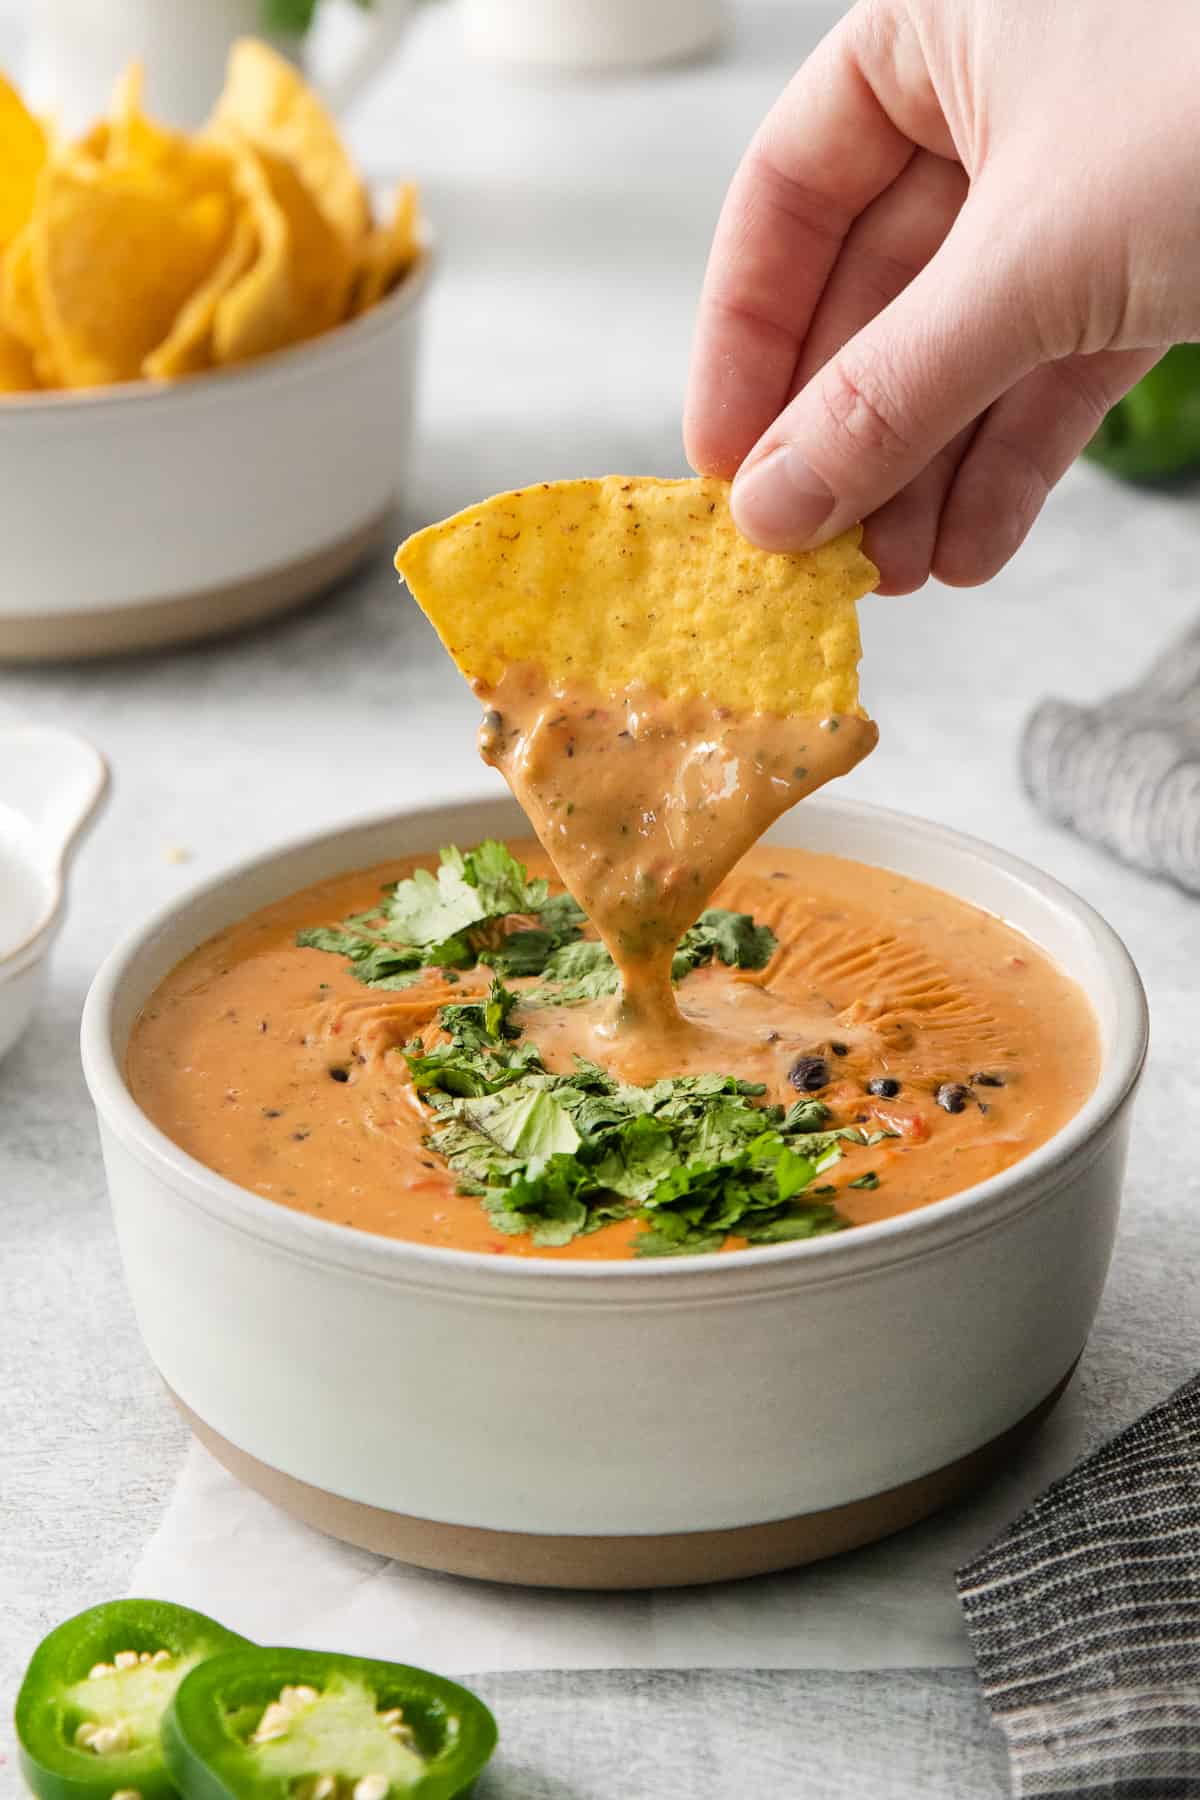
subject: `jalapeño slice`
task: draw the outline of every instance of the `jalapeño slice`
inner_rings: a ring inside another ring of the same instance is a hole
[[[164,1765],[160,1737],[160,1720],[180,1680],[207,1657],[247,1641],[201,1613],[165,1602],[127,1599],[96,1606],[62,1623],[40,1643],[28,1667],[16,1702],[15,1719],[21,1766],[29,1788],[42,1800],[168,1800],[175,1791]]]
[[[494,1749],[498,1734],[492,1714],[476,1696],[454,1683],[417,1668],[344,1655],[278,1648],[247,1648],[220,1655],[194,1669],[177,1690],[163,1720],[162,1737],[168,1770],[186,1800],[447,1800],[467,1793]]]

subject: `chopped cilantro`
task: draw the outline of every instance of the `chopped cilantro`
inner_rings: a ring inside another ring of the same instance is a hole
[[[297,944],[347,956],[356,979],[373,986],[406,987],[425,966],[456,970],[485,962],[509,978],[539,975],[558,948],[578,938],[585,916],[570,895],[550,896],[546,880],[529,877],[526,867],[498,840],[486,840],[470,852],[444,847],[436,873],[421,869],[403,881],[387,885],[378,908],[345,920],[339,927],[313,927],[298,934]],[[511,918],[536,921],[507,931],[504,923]]]
[[[536,913],[549,899],[548,883],[541,879],[530,880],[526,868],[499,841],[489,839],[465,854],[453,846],[443,848],[437,874],[418,868],[411,877],[398,883],[384,903],[383,913],[392,935],[405,943],[423,947],[440,945],[488,921],[516,913]]]
[[[547,985],[527,996],[528,1003],[566,1005],[616,994],[620,977],[605,946],[581,936],[587,917],[569,893],[550,897],[546,880],[529,876],[527,868],[498,840],[486,840],[469,852],[445,846],[437,872],[420,869],[403,881],[387,885],[378,908],[351,917],[338,926],[309,928],[298,935],[298,944],[347,957],[356,980],[390,990],[409,986],[426,966],[451,971],[485,964],[508,980],[540,977]],[[716,958],[731,967],[764,968],[778,944],[773,933],[746,914],[708,908],[683,937],[673,959],[672,974],[675,982]]]
[[[757,970],[766,966],[777,947],[777,939],[769,927],[756,924],[750,915],[710,907],[682,937],[673,962],[673,978],[677,981],[693,969],[711,962],[715,957],[728,966]]]
[[[843,1222],[833,1208],[808,1194],[813,1181],[840,1158],[842,1132],[816,1129],[829,1115],[819,1103],[789,1110],[760,1104],[762,1086],[715,1074],[664,1079],[646,1088],[622,1083],[582,1058],[568,1074],[547,1071],[532,1044],[511,1043],[513,996],[496,980],[486,1004],[442,1007],[438,1019],[452,1040],[427,1054],[419,1044],[405,1051],[414,1080],[434,1113],[428,1142],[455,1170],[461,1190],[478,1196],[494,1226],[507,1233],[529,1231],[539,1247],[557,1247],[616,1218],[636,1218],[645,1228],[635,1242],[639,1254],[658,1255],[717,1250],[731,1232],[757,1242],[781,1241],[838,1230]]]
[[[854,1189],[875,1190],[881,1185],[878,1175],[873,1171],[868,1171],[846,1184],[850,1188]]]
[[[668,1078],[645,1088],[623,1083],[581,1058],[570,1073],[551,1073],[515,1021],[518,1007],[571,1004],[617,992],[619,976],[606,946],[581,935],[587,919],[570,894],[554,896],[501,844],[490,839],[469,852],[445,848],[437,872],[422,870],[384,890],[377,909],[300,933],[298,943],[346,957],[357,980],[387,988],[409,985],[429,966],[447,971],[489,965],[494,977],[486,995],[439,1008],[440,1042],[411,1041],[403,1051],[416,1090],[430,1110],[429,1143],[453,1169],[461,1191],[477,1196],[498,1231],[530,1234],[539,1247],[558,1247],[617,1218],[638,1221],[637,1253],[657,1256],[717,1250],[733,1234],[754,1243],[781,1242],[836,1231],[844,1224],[818,1177],[840,1159],[843,1141],[875,1143],[859,1130],[829,1130],[829,1108],[808,1096],[788,1107],[762,1105],[763,1087],[719,1074]],[[680,941],[671,970],[676,982],[716,958],[730,967],[762,969],[778,947],[773,933],[747,915],[714,908],[706,910]],[[515,993],[504,982],[532,978],[543,984]]]

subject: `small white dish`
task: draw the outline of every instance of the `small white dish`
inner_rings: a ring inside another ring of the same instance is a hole
[[[31,1020],[44,988],[48,952],[64,916],[66,871],[70,859],[107,786],[107,766],[98,751],[75,735],[53,728],[24,727],[0,731],[0,1058],[14,1046]]]

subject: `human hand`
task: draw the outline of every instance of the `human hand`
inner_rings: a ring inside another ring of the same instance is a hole
[[[742,532],[769,550],[822,543],[860,517],[886,593],[916,589],[932,573],[951,585],[973,585],[996,574],[1021,543],[1048,494],[1111,407],[1173,342],[1200,338],[1200,133],[1195,110],[1196,0],[1146,0],[1120,7],[1096,0],[860,0],[802,67],[756,134],[733,181],[718,225],[701,300],[684,425],[689,458],[700,472],[733,477],[732,512]]]

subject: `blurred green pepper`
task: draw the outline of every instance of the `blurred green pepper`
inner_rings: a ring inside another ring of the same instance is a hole
[[[1200,467],[1200,344],[1182,344],[1170,349],[1160,361],[1106,416],[1083,454],[1119,478],[1147,482],[1164,481]]]

